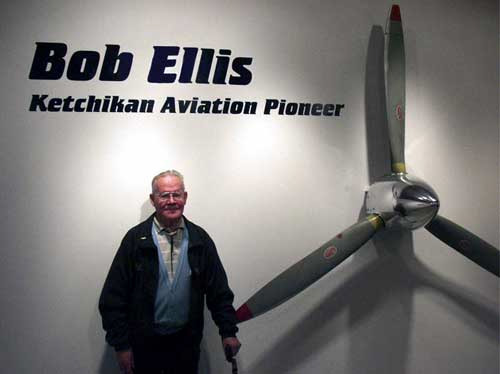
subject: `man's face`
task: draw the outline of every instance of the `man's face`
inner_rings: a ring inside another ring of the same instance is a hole
[[[179,178],[175,176],[167,175],[168,176],[158,178],[153,188],[153,192],[150,196],[151,201],[156,211],[156,216],[161,223],[166,226],[176,225],[182,216],[187,197],[187,192],[185,192],[182,184]]]

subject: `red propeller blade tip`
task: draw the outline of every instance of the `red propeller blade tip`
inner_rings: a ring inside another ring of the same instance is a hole
[[[236,317],[237,315],[238,322],[243,322],[252,318],[253,318],[253,314],[252,313],[247,305],[248,304],[242,304],[244,305],[240,306],[236,312]]]
[[[397,21],[401,22],[401,16],[400,9],[398,5],[393,5],[391,11],[390,20],[393,21]]]

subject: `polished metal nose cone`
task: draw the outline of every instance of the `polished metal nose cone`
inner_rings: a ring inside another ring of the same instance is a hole
[[[401,219],[400,224],[406,228],[413,229],[424,226],[434,218],[439,208],[439,201],[437,196],[434,191],[419,185],[406,185],[400,192],[399,196],[397,196],[394,211],[401,215]]]

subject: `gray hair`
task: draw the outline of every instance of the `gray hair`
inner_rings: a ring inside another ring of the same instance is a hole
[[[152,192],[154,192],[155,184],[158,179],[163,177],[170,176],[176,177],[180,180],[183,189],[185,188],[184,183],[184,178],[182,174],[176,170],[172,169],[172,170],[163,171],[154,177],[151,182]]]

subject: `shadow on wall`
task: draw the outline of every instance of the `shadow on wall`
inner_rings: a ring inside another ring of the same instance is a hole
[[[139,220],[140,218],[140,222],[141,222],[147,219],[154,211],[154,209],[149,198],[141,205],[141,210]]]
[[[203,339],[201,343],[201,353],[199,369],[199,374],[217,374],[226,372],[223,368],[223,364],[220,360],[216,360],[218,352],[222,355],[221,343],[217,328],[211,319],[210,313],[205,307],[205,326],[203,335]]]
[[[102,344],[103,342],[104,349],[101,356],[101,360],[99,365],[98,374],[120,374],[119,368],[115,359],[114,349],[107,344],[104,340],[104,333],[100,337]],[[100,314],[98,310],[98,306],[96,303],[94,310],[92,321],[90,325],[91,327],[89,333],[91,337],[91,341],[95,341],[96,334],[97,330],[102,332],[102,320]],[[99,297],[100,291],[99,289],[99,293],[97,297]]]
[[[106,344],[106,347],[103,353],[99,370],[98,374],[120,374],[120,371],[117,364],[115,357],[114,349],[110,347],[110,346]]]

